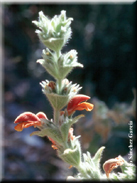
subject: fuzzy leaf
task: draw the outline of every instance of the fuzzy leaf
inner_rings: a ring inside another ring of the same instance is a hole
[[[56,110],[61,110],[62,108],[66,106],[69,100],[69,96],[67,95],[60,95],[53,93],[45,93],[53,108],[58,109]]]
[[[80,151],[78,147],[73,148],[75,149],[69,149],[69,148],[64,151],[64,153],[59,155],[60,157],[61,158],[66,162],[73,166],[78,166],[80,164],[81,160],[81,155]]]
[[[58,130],[58,129],[49,128],[45,128],[40,131],[36,131],[31,133],[30,136],[35,135],[37,135],[41,137],[47,136],[53,139],[54,141],[60,143],[58,144],[62,144],[63,143],[61,134]]]
[[[80,118],[84,117],[86,115],[80,114],[82,115],[79,115],[70,120],[70,125],[72,125],[77,122]]]
[[[68,133],[71,126],[75,123],[82,117],[84,117],[84,115],[82,114],[80,115],[79,115],[72,119],[70,119],[67,117],[66,117],[64,122],[61,126],[61,133],[64,140],[66,142],[68,138]]]
[[[92,159],[94,163],[98,168],[99,166],[99,165],[102,153],[105,148],[103,145],[96,153]]]

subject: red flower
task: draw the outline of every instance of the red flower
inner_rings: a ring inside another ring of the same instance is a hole
[[[21,131],[25,128],[27,128],[31,126],[38,127],[36,126],[40,126],[42,125],[40,120],[41,118],[45,118],[47,119],[46,115],[42,112],[40,112],[35,115],[34,113],[29,112],[25,112],[21,114],[15,119],[14,123],[19,123],[13,128],[17,131]]]
[[[39,112],[35,115],[40,119],[44,118],[47,119],[48,119],[45,113],[41,112]]]
[[[68,114],[69,116],[77,110],[84,110],[84,109],[88,111],[91,111],[93,109],[94,105],[90,103],[86,102],[82,102],[87,100],[91,98],[90,97],[85,95],[77,95],[73,97],[69,102],[67,108]]]
[[[103,168],[105,172],[107,177],[109,177],[109,174],[111,171],[119,166],[120,166],[124,163],[124,159],[120,156],[116,157],[117,158],[107,160],[103,165]]]

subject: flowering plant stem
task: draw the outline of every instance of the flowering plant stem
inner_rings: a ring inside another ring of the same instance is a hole
[[[57,81],[57,93],[60,94],[61,94],[62,85],[62,81],[63,80],[59,79]]]
[[[67,53],[63,54],[61,52],[62,47],[64,46],[71,36],[71,30],[70,25],[73,18],[67,18],[65,10],[60,12],[62,13],[58,16],[55,15],[51,20],[42,13],[44,12],[39,12],[39,21],[32,21],[39,29],[35,31],[38,35],[41,41],[46,47],[42,54],[43,59],[39,59],[37,62],[41,64],[46,70],[56,81],[50,81],[46,80],[41,82],[42,90],[48,99],[53,109],[53,119],[49,120],[45,113],[41,112],[34,114],[30,112],[25,112],[21,114],[16,118],[14,122],[16,125],[14,130],[20,131],[31,126],[37,127],[39,130],[32,133],[29,135],[36,135],[42,137],[47,136],[52,143],[52,148],[56,150],[58,155],[63,161],[76,168],[79,173],[74,177],[70,176],[66,179],[79,179],[83,180],[87,179],[98,180],[109,180],[109,173],[112,180],[118,180],[122,178],[131,179],[135,178],[135,170],[134,165],[130,165],[120,156],[114,159],[111,159],[104,163],[103,167],[106,175],[101,172],[100,167],[100,161],[102,153],[105,147],[101,147],[92,158],[90,152],[82,153],[79,138],[81,136],[73,136],[73,130],[72,125],[76,123],[84,115],[80,115],[72,117],[76,110],[82,111],[83,110],[90,111],[93,109],[94,105],[90,103],[86,102],[91,97],[81,94],[77,94],[82,87],[77,84],[72,84],[66,77],[71,71],[75,67],[83,67],[83,65],[77,62],[77,54],[76,50],[71,50]],[[114,173],[110,174],[113,169],[119,166],[127,166],[123,168],[122,167],[123,173],[119,175]],[[132,176],[129,177],[128,175],[127,168],[132,172]],[[61,110],[66,107],[63,111]]]
[[[59,122],[60,111],[55,109],[54,110],[54,120],[56,125],[58,126]]]

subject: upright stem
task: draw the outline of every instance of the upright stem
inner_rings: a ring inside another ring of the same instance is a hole
[[[57,80],[57,90],[58,94],[61,94],[62,86],[62,80],[60,79],[61,80]]]
[[[54,109],[54,120],[57,126],[59,123],[60,110]],[[57,94],[61,94],[62,86],[62,80],[57,80],[56,85],[57,83]]]
[[[59,50],[57,51],[56,52],[57,58],[59,58],[61,54],[61,51]]]
[[[54,109],[54,121],[57,126],[58,126],[59,122],[60,111],[56,109]]]
[[[57,84],[56,82],[57,86],[57,93],[60,94],[61,94],[62,84],[62,79],[57,79]],[[61,51],[59,50],[57,51],[56,52],[57,60],[56,65],[57,63],[57,70],[58,68],[58,60],[61,54]],[[58,71],[57,71],[58,73],[60,72]]]
[[[60,110],[54,109],[54,121],[57,126],[58,126],[59,122]],[[62,84],[62,80],[61,79],[57,79],[56,82],[57,90],[57,94],[61,94]],[[57,68],[57,72],[59,72],[58,69],[58,60],[61,54],[61,52],[62,51],[58,50],[56,52],[57,59],[56,63],[57,67],[55,68]]]

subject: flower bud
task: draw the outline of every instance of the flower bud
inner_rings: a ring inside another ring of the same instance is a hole
[[[56,79],[60,76],[57,75],[59,75],[57,65],[57,63],[56,63],[58,59],[56,54],[51,51],[50,51],[47,47],[45,51],[45,48],[42,52],[42,55],[43,59],[39,59],[38,58],[37,63],[40,63],[46,70],[46,71]]]
[[[77,54],[76,50],[72,50],[68,52],[69,53],[63,54],[61,55],[58,60],[58,67],[60,75],[60,77],[59,75],[60,79],[62,79],[66,77],[71,71],[74,67],[83,67],[83,65],[77,62]]]
[[[44,12],[39,12],[39,21],[32,21],[39,29],[40,30],[36,30],[36,32],[41,40],[45,46],[54,51],[58,51],[62,49],[62,48],[66,43],[71,36],[71,30],[70,25],[73,18],[66,18],[66,11],[63,10],[59,16],[55,15],[51,20],[42,13]]]
[[[58,110],[60,110],[67,105],[69,101],[81,88],[82,87],[78,87],[80,86],[75,84],[70,84],[73,82],[67,83],[69,82],[64,82],[62,92],[60,95],[56,93],[56,86],[55,82],[46,80],[47,81],[43,81],[39,84],[42,86],[42,90],[45,95],[46,95],[52,106],[54,108]]]
[[[72,50],[65,54],[61,54],[59,58],[57,57],[56,53],[54,53],[47,48],[46,50],[43,50],[43,54],[42,55],[43,59],[41,59],[37,60],[37,63],[40,63],[47,71],[50,74],[56,79],[61,80],[59,79],[64,79],[71,71],[74,67],[83,67],[83,65],[77,62],[77,54],[76,50]]]

